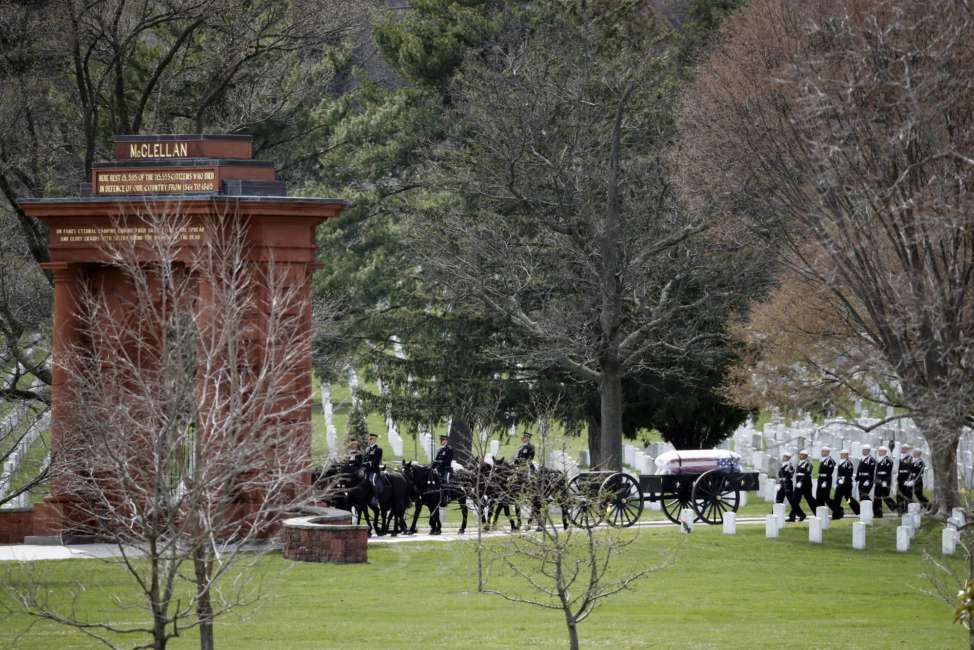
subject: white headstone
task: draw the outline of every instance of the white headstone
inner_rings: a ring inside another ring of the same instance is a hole
[[[723,534],[728,535],[736,535],[736,513],[732,512],[728,512],[723,515]]]
[[[910,527],[901,525],[897,527],[896,542],[896,550],[899,552],[906,552],[909,550],[910,540],[912,536]]]
[[[908,513],[912,514],[919,512],[921,508],[921,504],[913,502],[908,504]]]
[[[808,517],[808,525],[809,543],[822,544],[822,520],[817,516]]]
[[[777,520],[779,529],[784,528],[785,524],[785,504],[781,504],[775,503],[773,506],[773,513]]]
[[[773,502],[775,499],[777,488],[776,481],[768,480],[765,486],[765,492],[763,493],[763,497],[766,502]]]
[[[742,508],[746,506],[748,502],[747,492],[742,490],[739,494],[739,499],[738,508]]]
[[[693,532],[692,531],[694,527],[695,513],[689,508],[684,508],[680,514],[679,519],[682,524],[681,527],[681,531],[685,533]]]
[[[821,521],[821,526],[822,530],[828,530],[830,523],[830,511],[828,507],[823,505],[816,508],[816,515]]]
[[[956,529],[950,526],[946,526],[942,532],[942,554],[947,555],[951,555],[955,554],[958,532]]]
[[[966,524],[966,514],[964,508],[959,507],[952,508],[951,518],[952,517],[961,523],[958,527],[959,528]],[[920,510],[921,509],[917,508],[916,513],[918,515],[920,514]],[[921,504],[915,504],[918,506]]]
[[[778,518],[774,515],[766,515],[765,522],[766,538],[770,539],[779,537],[779,531]]]
[[[490,441],[490,454],[496,457],[499,452],[500,441],[494,439]]]
[[[859,517],[861,522],[866,525],[872,525],[874,520],[874,515],[871,501],[865,501],[860,503],[860,508],[861,508]]]
[[[657,511],[662,511],[662,506],[661,501],[658,500],[654,501],[648,501],[648,506],[650,510]]]
[[[852,529],[852,544],[854,549],[859,550],[865,549],[866,537],[866,525],[861,521],[859,522],[854,522]]]

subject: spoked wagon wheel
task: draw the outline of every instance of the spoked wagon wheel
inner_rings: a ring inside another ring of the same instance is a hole
[[[607,523],[614,527],[629,527],[638,521],[643,509],[643,501],[638,482],[630,475],[623,473],[616,473],[609,476],[601,485],[600,494],[605,500],[605,515]]]
[[[700,475],[694,483],[691,504],[699,519],[709,524],[722,524],[724,513],[730,511],[736,512],[739,506],[740,496],[737,484],[724,472],[720,470],[710,470]]]
[[[680,516],[681,512],[684,508],[689,507],[689,501],[684,499],[677,493],[661,493],[659,497],[662,509],[666,517],[674,524],[680,524]]]
[[[569,499],[569,517],[573,524],[580,527],[591,528],[596,526],[602,521],[603,509],[600,505],[601,501],[598,484],[580,475],[573,478],[568,485]]]

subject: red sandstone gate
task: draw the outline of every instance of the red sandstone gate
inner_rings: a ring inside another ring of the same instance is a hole
[[[304,323],[311,328],[310,278],[315,264],[315,226],[340,213],[346,203],[335,199],[286,197],[285,184],[277,179],[271,162],[253,160],[250,136],[226,135],[117,136],[113,147],[117,160],[94,164],[91,181],[79,197],[21,200],[24,211],[48,226],[50,261],[44,265],[54,276],[53,383],[52,451],[56,454],[68,421],[65,370],[58,365],[70,348],[79,343],[75,309],[82,283],[96,273],[103,279],[113,271],[105,266],[105,241],[139,241],[153,236],[134,215],[144,211],[179,212],[189,223],[182,238],[188,247],[199,241],[208,221],[224,214],[246,223],[249,263],[282,265],[305,286]],[[72,496],[55,480],[44,503],[34,508],[32,520],[27,526],[19,514],[18,531],[53,541],[71,535]],[[294,385],[300,399],[311,393],[311,358],[294,371],[300,378]],[[310,434],[310,411],[305,411],[299,424]],[[310,436],[305,434],[307,453],[310,458]]]

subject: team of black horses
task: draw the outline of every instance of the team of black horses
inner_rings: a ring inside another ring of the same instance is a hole
[[[472,468],[456,468],[445,484],[432,466],[405,460],[398,470],[385,470],[381,473],[382,487],[377,490],[363,466],[351,466],[346,463],[334,463],[315,473],[314,480],[323,500],[334,507],[355,512],[359,523],[364,516],[370,534],[383,535],[415,534],[422,509],[427,509],[430,534],[441,534],[440,508],[452,503],[458,505],[462,518],[458,534],[464,534],[468,521],[469,508],[473,507],[485,530],[495,528],[502,511],[513,531],[522,528],[521,506],[529,505],[531,514],[526,526],[545,524],[537,517],[552,503],[560,504],[562,525],[568,527],[569,484],[567,476],[562,472],[548,468],[537,468],[507,462],[498,458],[492,463],[482,462]],[[410,505],[414,506],[411,524],[407,526],[406,512]]]

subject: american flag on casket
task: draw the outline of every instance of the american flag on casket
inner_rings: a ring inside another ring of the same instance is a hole
[[[709,450],[684,450],[664,452],[654,460],[659,474],[671,474],[692,473],[697,474],[716,469],[731,472],[740,472],[740,455],[728,450],[716,449]]]

